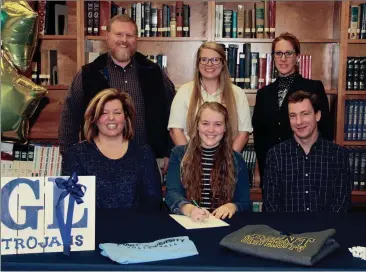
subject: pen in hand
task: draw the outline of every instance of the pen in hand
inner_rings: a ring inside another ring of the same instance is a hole
[[[194,199],[191,199],[194,205],[199,208],[202,209]]]
[[[209,217],[209,214],[207,210],[202,208],[198,204],[195,200],[191,199],[195,207],[196,207],[200,210],[194,210],[196,211],[192,214],[191,215],[192,220],[195,221],[203,221],[204,219]]]

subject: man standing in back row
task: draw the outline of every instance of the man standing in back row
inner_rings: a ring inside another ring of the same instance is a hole
[[[82,129],[84,112],[89,102],[97,93],[106,88],[115,88],[122,91],[126,91],[132,98],[136,108],[135,139],[139,145],[149,144],[155,154],[156,158],[164,158],[163,174],[167,169],[169,156],[172,143],[167,129],[170,107],[175,94],[175,89],[173,84],[158,65],[148,60],[141,53],[137,52],[137,25],[128,15],[117,15],[110,20],[107,31],[107,43],[108,52],[100,56],[93,62],[83,66],[74,78],[63,108],[59,130],[60,151],[63,155],[69,147],[75,143],[79,142],[79,134]]]
[[[349,158],[345,149],[323,138],[318,131],[318,123],[321,117],[320,105],[317,94],[302,91],[298,91],[291,94],[288,99],[288,108],[291,128],[294,134],[292,138],[274,146],[269,151],[266,160],[263,185],[265,210],[271,212],[346,212],[350,202],[352,188],[350,178]]]

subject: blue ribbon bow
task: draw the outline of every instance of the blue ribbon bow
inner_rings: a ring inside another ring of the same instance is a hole
[[[71,239],[71,235],[72,221],[74,210],[74,201],[78,204],[84,203],[82,199],[86,191],[86,186],[78,184],[78,178],[76,173],[74,172],[71,177],[67,180],[60,178],[56,178],[55,180],[57,187],[64,190],[61,194],[56,205],[56,216],[58,223],[63,243],[64,249],[63,254],[70,256]],[[68,196],[66,195],[70,195],[68,208],[67,214],[66,225],[64,222],[61,206],[62,201]]]

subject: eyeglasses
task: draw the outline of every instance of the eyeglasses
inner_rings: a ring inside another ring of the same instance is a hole
[[[283,55],[285,55],[285,58],[292,58],[294,55],[295,51],[285,51],[287,52],[275,51],[277,52],[273,52],[275,53],[273,54],[275,58],[282,58]]]
[[[210,58],[204,57],[200,57],[199,59],[199,63],[204,65],[208,65],[210,61],[213,65],[219,65],[221,63],[222,59],[218,57]]]

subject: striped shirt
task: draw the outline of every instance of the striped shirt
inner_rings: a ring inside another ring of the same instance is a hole
[[[293,137],[288,140],[276,145],[270,149],[267,155],[263,186],[264,194],[264,206],[266,211],[279,212],[324,212],[331,211],[335,212],[346,211],[350,202],[351,191],[352,189],[351,185],[348,155],[345,149],[319,136],[318,140],[313,144],[307,155],[302,148]]]
[[[200,205],[202,208],[206,208],[207,210],[211,211],[212,205],[212,201],[211,180],[211,175],[213,167],[214,161],[214,157],[217,150],[217,147],[211,148],[210,149],[202,147],[202,157],[201,164],[202,168],[201,181],[201,196]]]

